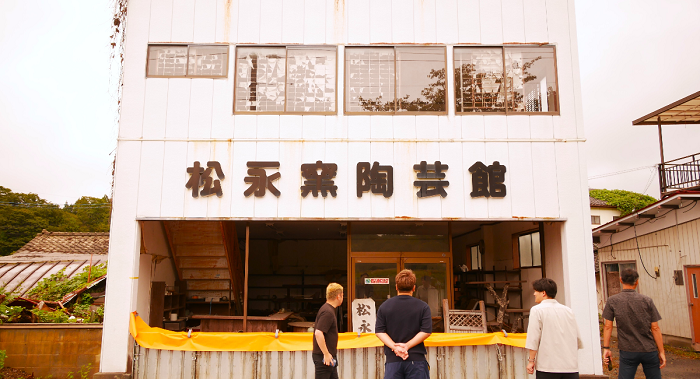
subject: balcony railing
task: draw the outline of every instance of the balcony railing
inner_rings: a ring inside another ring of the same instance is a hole
[[[660,181],[660,190],[662,197],[674,191],[683,190],[700,190],[700,153],[691,155],[662,163],[658,165]]]

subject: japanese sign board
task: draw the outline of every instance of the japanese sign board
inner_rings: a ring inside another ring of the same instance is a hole
[[[376,307],[373,299],[355,299],[352,303],[352,319],[353,331],[356,333],[375,333],[376,313]]]
[[[394,189],[393,173],[395,169],[390,165],[382,165],[376,161],[371,164],[367,162],[358,162],[356,168],[356,194],[359,199],[366,191],[389,198],[393,195]],[[506,196],[506,187],[505,182],[506,166],[496,161],[488,166],[481,162],[474,163],[469,169],[472,179],[472,190],[470,194],[472,198],[483,197],[502,198]],[[301,164],[300,173],[304,180],[300,188],[301,196],[305,199],[310,192],[316,198],[320,193],[325,199],[329,192],[332,197],[337,197],[338,187],[334,182],[338,169],[337,164],[318,161],[314,163]],[[264,197],[267,191],[278,198],[281,194],[275,184],[281,182],[280,161],[249,161],[247,175],[243,180],[249,187],[243,192],[244,196]],[[190,176],[185,185],[186,189],[191,189],[193,198],[215,194],[220,198],[223,194],[220,182],[225,178],[219,161],[208,161],[204,169],[198,160],[185,170]],[[449,166],[439,161],[429,164],[425,161],[412,165],[417,177],[412,186],[420,188],[415,194],[419,198],[438,196],[445,198],[448,194],[445,188],[450,186],[445,174]],[[211,176],[215,171],[217,180]]]
[[[389,283],[389,278],[365,278],[364,280],[364,284],[384,284],[388,285]]]

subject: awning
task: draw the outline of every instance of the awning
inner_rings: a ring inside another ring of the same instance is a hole
[[[700,124],[700,91],[677,101],[632,122],[633,125],[677,125]]]

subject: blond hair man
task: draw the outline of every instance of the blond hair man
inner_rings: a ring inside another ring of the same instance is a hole
[[[315,367],[315,379],[338,379],[337,364],[337,351],[338,333],[336,313],[336,308],[342,304],[343,300],[343,287],[337,283],[331,283],[327,286],[326,293],[327,302],[320,308],[315,321],[313,339],[313,348],[312,357]]]

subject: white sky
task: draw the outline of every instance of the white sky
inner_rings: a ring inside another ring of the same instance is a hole
[[[110,193],[112,153],[116,145],[116,102],[114,81],[110,81],[109,39],[111,22],[111,2],[107,0],[68,1],[2,0],[0,4],[0,163],[0,185],[22,192],[33,192],[55,203],[73,202],[83,195],[100,197]],[[578,0],[576,6],[580,67],[590,177],[659,163],[657,131],[655,126],[631,127],[631,121],[699,90],[700,37],[700,1],[694,0]],[[668,126],[664,131],[666,160],[700,152],[700,126]],[[650,176],[649,169],[591,180],[591,188],[624,189],[639,192],[644,191]],[[658,180],[655,176],[646,193],[658,198]]]

